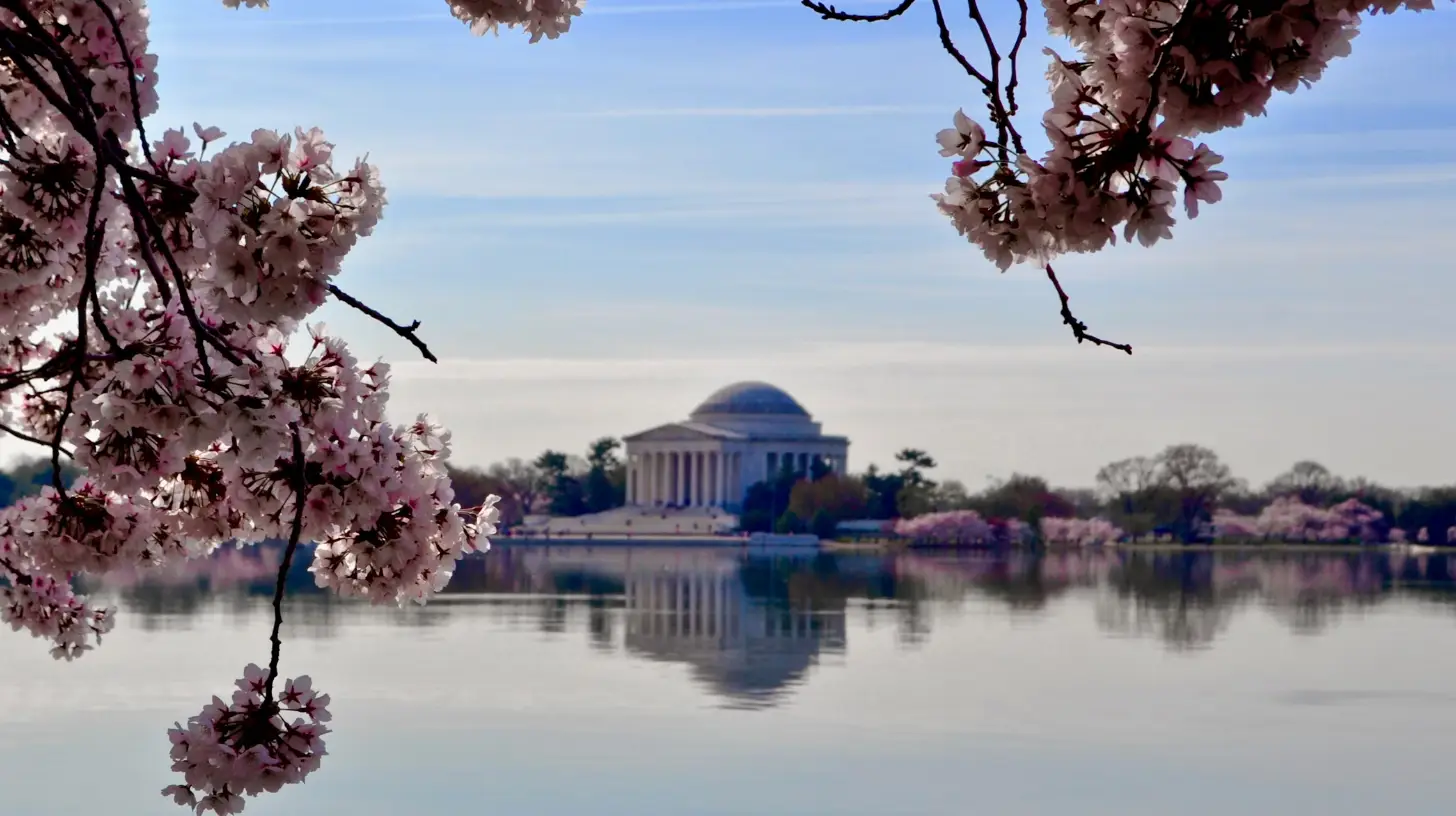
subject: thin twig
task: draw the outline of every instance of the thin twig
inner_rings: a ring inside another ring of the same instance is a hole
[[[415,331],[422,325],[417,319],[407,326],[398,323],[343,291],[335,285],[329,284],[328,291],[343,302],[393,330],[397,334],[407,340],[417,348],[427,360],[438,363],[438,359],[418,336]]]
[[[16,438],[54,450],[52,442],[41,439],[30,435],[3,424],[0,424],[0,431]],[[68,458],[74,459],[73,454],[68,450],[61,448],[59,452]]]
[[[291,479],[295,501],[295,505],[289,540],[279,569],[272,603],[273,613],[273,623],[270,638],[271,652],[265,692],[264,710],[268,709],[274,701],[274,684],[277,677],[281,651],[282,604],[286,589],[286,580],[291,567],[292,560],[301,538],[303,518],[308,489],[306,469],[301,439],[297,423],[290,423],[292,434],[293,457]]]
[[[819,14],[821,18],[827,20],[861,22],[877,22],[889,20],[904,14],[917,0],[905,0],[895,7],[884,13],[871,15],[856,14],[840,11],[833,6],[808,0],[801,0],[802,5]]]
[[[955,44],[945,18],[940,0],[931,0],[934,10],[942,46],[961,66],[967,74],[978,80],[989,89],[995,88],[988,77],[973,66]]]
[[[1071,327],[1074,335],[1079,343],[1086,341],[1099,346],[1106,346],[1121,350],[1131,355],[1133,350],[1131,345],[1107,341],[1087,332],[1087,325],[1076,318],[1070,310],[1069,297],[1060,283],[1051,265],[1047,263],[1045,270],[1049,279],[1053,283],[1061,302],[1061,314],[1065,323]]]
[[[1014,44],[1008,55],[1010,66],[1009,78],[1006,88],[1008,115],[1013,116],[1017,115],[1019,108],[1016,98],[1016,91],[1018,84],[1018,60],[1020,49],[1028,35],[1028,0],[1017,0],[1019,8],[1019,28]]]

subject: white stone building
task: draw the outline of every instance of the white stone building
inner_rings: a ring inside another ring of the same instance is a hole
[[[810,473],[816,460],[835,473],[847,473],[848,438],[823,434],[821,427],[799,403],[781,389],[762,382],[739,382],[716,391],[694,410],[687,421],[671,423],[625,437],[627,472],[627,504],[654,507],[719,507],[737,511],[749,486],[778,473],[786,464],[801,473]]]

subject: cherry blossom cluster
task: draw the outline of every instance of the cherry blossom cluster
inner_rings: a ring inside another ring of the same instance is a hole
[[[1212,520],[1213,533],[1220,538],[1315,542],[1379,542],[1382,537],[1381,522],[1383,514],[1353,498],[1328,508],[1309,505],[1294,497],[1279,497],[1253,517],[1240,515],[1226,510],[1215,511]]]
[[[272,675],[254,663],[245,669],[230,702],[216,697],[197,715],[169,730],[174,771],[182,774],[186,782],[165,788],[163,794],[201,814],[209,810],[223,816],[244,810],[244,797],[277,791],[285,784],[301,781],[319,766],[325,753],[323,737],[327,732],[329,695],[316,693],[308,676],[287,680],[276,700],[272,696]]]
[[[569,30],[573,18],[581,14],[586,0],[446,0],[452,15],[467,24],[475,34],[498,33],[499,27],[520,28],[529,35],[531,44],[543,38],[555,39]],[[270,0],[222,0],[224,6],[231,8],[246,7],[268,8]]]
[[[569,30],[573,18],[581,15],[586,0],[447,0],[453,15],[468,24],[475,34],[496,33],[500,26],[519,27],[528,34],[533,44],[543,38],[554,39]]]
[[[68,580],[52,578],[26,567],[25,560],[8,541],[0,539],[0,578],[5,582],[0,587],[0,620],[16,631],[26,631],[53,644],[51,654],[58,659],[71,660],[100,643],[102,636],[114,627],[114,611],[104,608],[92,608],[84,598],[75,595]]]
[[[1096,518],[1091,519],[1044,517],[1040,523],[1042,537],[1047,543],[1062,544],[1083,547],[1117,543],[1125,535],[1124,531],[1106,519]]]
[[[1048,49],[1051,105],[1041,121],[1051,147],[1040,160],[1027,153],[1014,123],[1015,59],[1005,88],[963,59],[961,64],[986,86],[990,131],[958,111],[951,127],[936,136],[943,156],[955,158],[944,192],[933,197],[958,230],[1002,269],[1024,260],[1043,264],[1062,253],[1097,252],[1121,237],[1148,245],[1171,235],[1179,192],[1188,217],[1196,217],[1200,204],[1220,201],[1221,157],[1191,137],[1241,125],[1247,117],[1262,115],[1274,91],[1292,92],[1317,80],[1331,60],[1348,54],[1362,14],[1431,9],[1433,0],[1291,0],[1264,4],[1241,0],[1043,0],[1051,33],[1067,38],[1080,53],[1070,60]],[[942,40],[955,52],[942,22]],[[1024,18],[1017,46],[1026,38]]]
[[[899,519],[894,523],[893,532],[915,544],[938,546],[972,546],[1007,545],[1024,541],[1030,531],[1024,523],[1014,519],[986,519],[974,510],[956,510],[925,514],[907,519]]]
[[[387,200],[376,167],[335,163],[332,146],[318,129],[257,130],[229,144],[219,129],[198,124],[148,137],[141,124],[158,109],[157,79],[143,0],[15,0],[0,8],[0,352],[0,432],[50,449],[57,478],[42,492],[0,512],[0,620],[50,641],[56,657],[70,659],[90,649],[114,625],[111,611],[93,607],[72,588],[77,579],[179,571],[228,542],[287,541],[277,572],[285,571],[298,544],[316,541],[312,571],[318,584],[377,602],[424,601],[445,585],[462,554],[487,548],[498,514],[495,497],[470,510],[456,504],[445,470],[450,435],[423,417],[400,424],[387,418],[388,366],[356,361],[344,343],[315,325],[301,342],[295,332],[331,296],[383,323],[434,359],[410,325],[398,324],[342,291],[335,283],[345,257],[378,224]],[[300,778],[317,764],[322,706],[303,679],[273,696],[279,652],[276,636],[267,674],[251,673],[231,705],[215,703],[173,736],[186,785],[168,792],[187,804],[220,812],[238,811],[243,797]],[[537,39],[565,31],[580,2],[453,2],[450,9],[482,30],[518,25]],[[59,476],[62,457],[71,457],[87,476],[68,486]],[[282,725],[280,710],[299,711],[314,721]],[[226,5],[267,6],[263,0],[225,0]]]

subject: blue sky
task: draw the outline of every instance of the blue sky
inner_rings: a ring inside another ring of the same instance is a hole
[[[1175,229],[1175,241],[1061,261],[1077,312],[1098,333],[1135,344],[1134,357],[1075,345],[1057,317],[1054,294],[1034,268],[1000,274],[958,237],[929,201],[947,172],[932,139],[958,106],[973,109],[979,96],[940,49],[926,13],[875,26],[830,24],[787,1],[594,0],[566,37],[529,46],[517,31],[476,39],[436,0],[276,0],[271,11],[227,11],[216,1],[158,0],[151,5],[163,104],[151,127],[202,121],[241,137],[255,127],[322,126],[346,157],[367,153],[381,168],[391,203],[382,226],[349,259],[340,285],[402,319],[420,318],[443,364],[415,363],[411,348],[347,311],[328,306],[321,317],[362,355],[398,362],[394,414],[428,411],[454,429],[457,459],[469,464],[563,448],[681,418],[706,394],[731,379],[768,379],[793,393],[832,431],[850,435],[852,467],[886,461],[899,446],[925,447],[971,488],[1017,469],[1067,484],[1089,484],[1101,463],[1187,440],[1211,445],[1242,475],[1261,482],[1301,457],[1395,484],[1451,482],[1456,457],[1452,255],[1456,232],[1446,229],[1456,174],[1447,146],[1456,132],[1455,13],[1443,10],[1367,21],[1351,58],[1335,64],[1315,88],[1275,99],[1270,117],[1208,139],[1232,176],[1223,202]],[[1025,130],[1035,131],[1045,93],[1039,40],[1025,50]]]

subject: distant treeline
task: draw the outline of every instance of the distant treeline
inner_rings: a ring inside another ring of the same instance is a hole
[[[1353,498],[1384,514],[1382,523],[1414,538],[1419,530],[1443,531],[1456,524],[1456,485],[1399,490],[1364,479],[1339,477],[1317,462],[1302,460],[1264,486],[1254,487],[1234,475],[1212,450],[1195,444],[1177,444],[1151,456],[1137,456],[1112,462],[1098,471],[1094,488],[1056,488],[1039,476],[1014,474],[973,493],[960,481],[930,479],[937,461],[924,450],[905,449],[896,454],[894,467],[882,470],[873,464],[857,475],[836,475],[817,465],[809,474],[784,469],[773,479],[749,486],[739,517],[744,531],[815,532],[825,537],[844,520],[912,518],[930,512],[973,509],[987,519],[1018,519],[1038,528],[1041,518],[1106,518],[1132,536],[1165,535],[1189,542],[1208,525],[1216,508],[1254,516],[1277,497],[1292,496],[1311,506],[1328,507]],[[549,450],[529,463],[517,458],[485,468],[451,468],[458,500],[468,507],[492,493],[502,496],[502,522],[508,526],[535,512],[568,517],[618,507],[625,501],[625,470],[618,456],[620,441],[605,437],[592,444],[584,458]]]
[[[23,497],[39,493],[43,487],[53,484],[53,469],[51,460],[36,458],[24,460],[8,469],[0,469],[0,507],[10,506]],[[69,487],[81,473],[78,468],[63,461],[61,467],[62,484]]]
[[[1105,518],[1135,537],[1161,535],[1192,542],[1206,529],[1217,508],[1255,516],[1278,497],[1294,497],[1308,505],[1327,508],[1353,498],[1381,513],[1385,529],[1402,531],[1413,540],[1421,529],[1442,532],[1456,524],[1456,485],[1403,490],[1387,487],[1365,479],[1339,477],[1317,462],[1303,460],[1258,489],[1234,475],[1210,448],[1180,443],[1152,456],[1132,457],[1108,464],[1097,473],[1095,489],[1053,488],[1041,477],[1019,474],[994,482],[980,492],[970,493],[960,481],[933,481],[926,473],[935,467],[934,459],[921,450],[907,449],[897,454],[898,469],[882,472],[872,465],[860,476],[782,473],[775,480],[750,487],[740,519],[744,529],[823,533],[842,520],[909,518],[929,512],[973,510],[988,519],[1018,519],[1038,528],[1042,518]]]
[[[607,510],[624,505],[626,495],[626,467],[617,454],[623,443],[614,438],[605,437],[591,443],[584,458],[549,449],[530,462],[515,457],[485,468],[447,466],[458,501],[462,506],[476,506],[491,494],[500,496],[501,525],[506,528],[519,524],[526,515],[545,514],[556,516],[575,516]]]
[[[1166,535],[1185,541],[1194,540],[1219,508],[1252,517],[1278,497],[1295,497],[1306,504],[1326,508],[1354,498],[1384,515],[1381,523],[1414,539],[1422,528],[1438,534],[1456,525],[1456,485],[1410,489],[1390,488],[1365,479],[1340,477],[1315,461],[1302,461],[1258,489],[1235,476],[1210,448],[1180,443],[1151,456],[1136,456],[1107,464],[1097,473],[1095,488],[1055,488],[1038,476],[1015,474],[972,494],[960,481],[929,478],[937,463],[925,450],[905,449],[896,454],[894,468],[882,470],[873,464],[857,475],[837,475],[817,464],[808,474],[785,469],[773,479],[749,486],[740,513],[740,527],[747,531],[812,532],[829,538],[840,521],[909,518],[932,512],[974,510],[987,519],[1020,519],[1036,528],[1042,518],[1105,518],[1133,536]],[[502,526],[511,527],[530,514],[573,516],[612,509],[625,503],[626,470],[620,456],[621,440],[605,436],[592,443],[582,457],[548,449],[530,462],[515,458],[483,468],[448,466],[458,503],[472,507],[491,494],[501,495]],[[34,458],[0,470],[0,506],[7,506],[53,482],[51,462]],[[81,471],[62,462],[62,483],[71,484]]]

